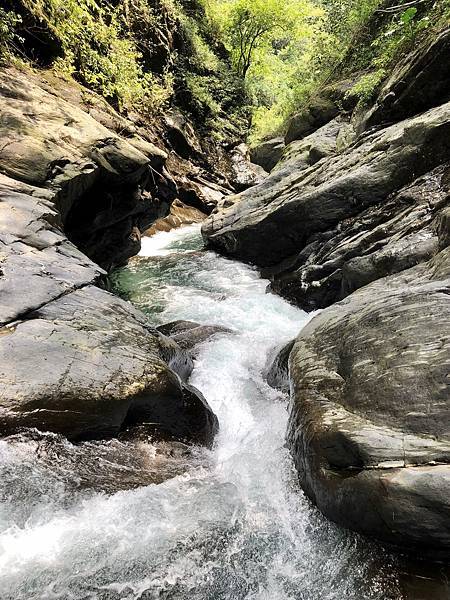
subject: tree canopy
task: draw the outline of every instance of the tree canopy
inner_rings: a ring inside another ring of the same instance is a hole
[[[26,44],[20,44],[22,33],[30,40],[48,30],[59,50],[52,65],[65,75],[73,77],[103,95],[121,110],[155,111],[164,109],[175,99],[182,99],[184,111],[192,113],[199,123],[208,123],[221,139],[221,130],[228,131],[232,113],[236,128],[246,128],[249,111],[252,115],[251,140],[255,141],[267,135],[281,132],[288,116],[299,109],[330,80],[337,77],[349,77],[355,80],[353,91],[361,101],[369,101],[401,53],[412,47],[420,32],[430,27],[447,26],[450,18],[450,0],[81,0],[5,0],[10,10],[0,9],[0,61],[12,53],[26,55]],[[27,23],[21,21],[20,7],[33,17],[37,25],[31,35]],[[163,54],[166,43],[168,60],[155,70],[158,54]],[[170,33],[164,34],[169,23]]]

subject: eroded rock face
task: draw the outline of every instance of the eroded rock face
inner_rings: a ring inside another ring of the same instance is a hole
[[[2,150],[0,156],[0,171],[11,178],[52,191],[53,203],[61,218],[61,222],[70,239],[92,259],[106,269],[122,264],[140,249],[139,235],[157,218],[167,213],[176,188],[163,168],[167,155],[153,144],[135,134],[126,140],[107,128],[75,104],[47,90],[44,82],[31,72],[24,73],[12,68],[2,70],[0,78],[0,135],[2,139]]]
[[[367,284],[387,275],[402,271],[431,258],[439,251],[438,229],[445,229],[442,219],[450,200],[450,167],[446,164],[433,170],[385,200],[340,223],[330,231],[313,235],[304,249],[297,256],[264,273],[272,278],[272,289],[287,298],[299,303],[308,310],[326,307]]]
[[[169,366],[176,369],[184,379],[193,368],[190,360],[177,345],[146,325],[145,318],[127,303],[96,287],[87,286],[67,294],[28,314],[25,319],[3,327],[0,337],[2,398],[0,406],[0,426],[4,435],[23,427],[31,427],[62,434],[72,440],[98,439],[115,435],[128,426],[149,422],[160,436],[210,445],[217,429],[217,420],[204,399],[195,389],[182,383],[179,376]]]
[[[60,227],[61,220],[51,192],[0,176],[0,252],[1,260],[0,283],[0,387],[0,433],[6,435],[31,427],[64,435],[71,440],[96,439],[111,437],[128,428],[144,424],[150,434],[165,439],[174,439],[197,444],[211,445],[218,427],[217,419],[200,393],[185,383],[193,367],[192,359],[176,342],[149,327],[144,316],[127,303],[96,287],[104,271],[84,255],[66,238]]]
[[[220,207],[205,223],[202,233],[210,245],[228,254],[261,266],[275,265],[305,247],[313,234],[331,230],[341,222],[386,199],[389,195],[406,185],[419,175],[426,172],[448,159],[448,136],[450,132],[450,102],[420,116],[400,123],[366,137],[338,156],[321,161],[311,168],[284,176],[277,182],[270,177],[262,184],[228,201],[229,208]]]
[[[303,489],[324,514],[338,523],[384,541],[436,556],[448,556],[450,552],[450,423],[448,374],[450,366],[450,255],[448,247],[429,262],[369,285],[322,312],[307,325],[296,341],[290,357],[290,370],[293,390],[288,437]]]
[[[187,205],[176,199],[171,205],[170,214],[167,216],[157,220],[145,233],[146,236],[151,236],[158,232],[165,231],[167,232],[182,226],[202,222],[207,216],[199,210]]]
[[[270,172],[281,159],[285,148],[284,137],[278,137],[263,142],[252,149],[250,156],[252,162],[262,167],[265,171]]]
[[[446,29],[430,40],[426,41],[413,52],[407,55],[398,65],[382,88],[373,107],[359,119],[358,128],[362,130],[384,123],[397,121],[413,115],[450,100],[450,83],[447,66],[450,59],[450,29]]]

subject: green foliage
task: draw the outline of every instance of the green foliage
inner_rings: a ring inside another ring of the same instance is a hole
[[[436,5],[427,10],[426,7],[420,11],[417,6],[409,6],[402,10],[401,2],[395,9],[385,15],[385,22],[378,33],[367,47],[366,62],[362,66],[370,71],[358,80],[351,92],[357,96],[362,105],[372,100],[374,95],[386,77],[389,70],[397,61],[402,54],[412,49],[419,35],[430,27],[437,23],[438,19],[435,11]],[[349,60],[346,68],[355,69],[354,61]]]
[[[300,2],[296,0],[237,0],[230,5],[227,29],[234,65],[239,76],[246,77],[253,63],[261,52],[274,55],[283,51],[302,35],[301,26],[305,13],[309,7],[307,2]]]
[[[148,72],[144,72],[140,60],[141,55],[136,46],[135,42],[124,27],[124,15],[122,5],[114,10],[108,3],[95,0],[23,0],[40,21],[48,26],[60,42],[63,51],[62,57],[57,59],[55,66],[58,71],[67,76],[71,75],[107,98],[121,110],[129,108],[152,109],[158,108],[170,95],[170,80],[158,81]]]
[[[450,0],[418,2],[416,6],[410,6],[410,0],[399,0],[389,3],[384,0],[315,0],[305,7],[306,13],[303,17],[304,29],[300,37],[290,43],[288,52],[280,52],[281,61],[274,60],[270,46],[264,47],[262,56],[251,69],[247,78],[254,96],[253,127],[251,138],[253,142],[283,131],[283,124],[292,113],[299,111],[330,82],[348,78],[356,78],[356,83],[348,95],[356,96],[361,104],[370,102],[401,55],[410,50],[427,29],[439,28],[448,23],[450,16]],[[317,7],[322,8],[322,15],[318,14]]]
[[[409,0],[264,0],[16,0],[37,19],[38,29],[49,31],[62,51],[54,66],[66,76],[71,76],[100,93],[121,110],[156,111],[174,101],[219,141],[229,138],[231,127],[237,136],[245,133],[250,111],[252,115],[251,141],[282,131],[287,117],[299,110],[331,82],[354,77],[357,82],[349,93],[363,103],[370,102],[399,56],[413,46],[421,32],[448,24],[450,17],[450,0],[428,0],[412,5]],[[0,9],[0,57],[5,55],[15,42],[17,16]]]
[[[283,119],[281,105],[292,93],[292,83],[297,69],[311,47],[311,43],[319,29],[322,20],[323,10],[314,0],[207,0],[205,9],[218,28],[231,57],[232,66],[236,74],[245,84],[253,114],[253,131],[260,135],[263,131],[280,124]]]
[[[349,96],[351,94],[357,97],[362,104],[366,104],[372,100],[385,78],[387,73],[384,69],[381,68],[362,76],[348,93]]]
[[[0,59],[2,59],[9,55],[11,48],[16,40],[20,40],[15,31],[16,27],[21,21],[20,16],[11,11],[8,12],[2,8],[0,8]]]

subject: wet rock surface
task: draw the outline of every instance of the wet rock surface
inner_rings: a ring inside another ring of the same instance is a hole
[[[157,327],[158,331],[174,340],[179,346],[185,350],[192,352],[196,346],[208,340],[213,336],[217,334],[231,334],[233,331],[224,327],[215,325],[203,325],[189,321],[177,321]]]
[[[72,441],[105,439],[142,424],[152,437],[210,446],[218,429],[217,419],[201,394],[186,383],[193,368],[192,357],[175,342],[149,326],[144,315],[101,288],[107,269],[122,264],[140,249],[140,232],[168,211],[177,187],[165,168],[167,154],[131,129],[126,140],[103,124],[125,128],[123,119],[100,103],[96,119],[80,107],[75,86],[53,93],[43,76],[10,68],[1,71],[0,86],[1,131],[3,143],[0,159],[0,353],[2,357],[0,368],[0,431],[4,436],[29,427],[62,435]]]
[[[171,478],[181,475],[194,467],[207,463],[205,450],[174,441],[157,441],[139,428],[135,428],[120,435],[118,439],[103,441],[91,441],[74,444],[62,436],[33,430],[7,437],[1,443],[2,462],[0,466],[1,479],[9,484],[3,488],[2,501],[16,505],[13,499],[19,496],[31,504],[38,494],[51,494],[54,488],[62,495],[66,496],[66,502],[69,506],[78,499],[88,497],[94,492],[110,494],[154,484],[159,484]],[[23,522],[18,507],[15,517],[16,524]],[[29,472],[35,472],[37,476],[30,481]],[[12,456],[16,459],[11,465],[8,458]]]
[[[185,379],[192,367],[188,357],[171,341],[147,326],[145,318],[128,304],[98,288],[86,286],[27,314],[27,318],[3,328],[0,343],[3,358],[1,368],[2,395],[0,423],[3,434],[27,427],[63,434],[70,440],[99,439],[116,435],[127,426],[146,423],[161,436],[210,445],[217,429],[217,421],[204,399],[196,390],[182,383],[172,367]]]
[[[271,176],[262,184],[232,199],[209,217],[203,228],[204,237],[212,247],[232,256],[266,267],[275,265],[304,249],[313,235],[332,230],[347,219],[355,216],[369,207],[386,200],[391,194],[412,182],[417,177],[430,171],[448,158],[448,136],[450,129],[450,104],[447,103],[420,116],[397,124],[363,138],[341,154],[320,161],[312,167],[300,171],[296,170],[274,182]]]
[[[278,389],[285,393],[289,393],[290,388],[289,365],[289,358],[294,346],[295,341],[293,340],[286,345],[273,356],[269,357],[266,376],[267,381],[270,386],[276,389]]]

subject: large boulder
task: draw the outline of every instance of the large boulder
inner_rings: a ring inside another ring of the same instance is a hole
[[[234,147],[230,154],[230,175],[229,179],[233,186],[234,190],[238,192],[249,188],[262,182],[268,174],[266,172],[260,165],[254,164],[250,161],[250,151],[247,145],[243,143]]]
[[[272,171],[277,178],[282,175],[288,175],[306,169],[320,161],[322,159],[337,153],[338,149],[338,139],[341,131],[351,126],[341,117],[334,119],[311,134],[300,140],[292,142],[285,147],[281,157],[277,164]]]
[[[307,107],[292,117],[288,123],[287,130],[285,137],[285,143],[288,144],[293,141],[301,139],[310,134],[327,123],[338,115],[340,111],[338,104],[334,101],[325,95],[312,100]]]
[[[180,227],[183,226],[202,222],[207,216],[199,210],[191,206],[186,205],[179,200],[175,200],[171,206],[169,215],[158,219],[149,229],[145,231],[145,236],[151,236],[158,232],[164,231],[167,232]]]
[[[96,263],[107,269],[122,264],[140,249],[139,235],[156,219],[167,214],[176,189],[163,168],[167,155],[153,144],[135,134],[131,134],[125,139],[103,125],[78,105],[79,99],[77,92],[56,94],[48,89],[44,78],[32,72],[23,72],[13,68],[4,68],[0,74],[0,135],[2,139],[2,150],[0,154],[0,172],[12,178],[52,192],[52,200],[59,213],[62,224],[70,239]]]
[[[159,436],[207,445],[211,445],[217,429],[217,419],[199,392],[184,383],[170,366],[181,368],[180,373],[186,375],[187,357],[180,361],[182,351],[155,330],[149,328],[144,318],[127,303],[96,287],[88,286],[65,295],[28,314],[27,318],[4,327],[0,339],[2,362],[0,369],[2,396],[0,404],[0,430],[4,435],[25,427],[62,434],[71,440],[96,439],[114,436],[127,427],[145,423]]]
[[[203,177],[197,172],[196,174],[182,175],[177,178],[178,190],[179,199],[186,205],[195,208],[208,216],[228,194],[232,194],[231,190],[219,184],[213,182]]]
[[[305,170],[271,175],[260,185],[226,201],[208,218],[203,227],[203,235],[210,245],[227,254],[264,267],[278,265],[285,260],[292,260],[313,240],[313,236],[332,230],[369,207],[384,201],[392,194],[442,163],[448,160],[448,137],[450,133],[450,102],[414,118],[406,120],[383,130],[365,136],[339,155],[326,158]]]
[[[450,553],[450,394],[448,377],[450,361],[450,249],[446,248],[429,262],[371,284],[319,314],[306,326],[297,339],[290,357],[292,399],[288,438],[303,489],[324,514],[337,523],[384,541],[437,557],[448,557]]]
[[[328,232],[315,234],[297,256],[264,273],[272,278],[272,289],[288,299],[294,300],[310,311],[326,307],[376,279],[404,270],[429,259],[439,251],[438,229],[446,207],[450,202],[450,167],[446,163],[418,179],[390,197],[341,222]]]

